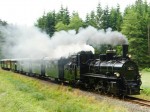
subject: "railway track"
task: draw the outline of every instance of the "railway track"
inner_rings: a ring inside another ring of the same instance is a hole
[[[145,100],[143,99],[137,98],[130,96],[126,96],[124,100],[132,103],[138,104],[142,106],[150,107],[150,101],[149,100]]]

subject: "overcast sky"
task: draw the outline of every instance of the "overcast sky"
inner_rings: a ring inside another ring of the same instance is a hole
[[[57,12],[60,8],[62,4],[64,7],[68,7],[70,13],[72,13],[72,11],[78,11],[79,15],[84,19],[86,14],[91,12],[91,10],[96,10],[97,4],[100,2],[103,8],[107,5],[110,7],[116,7],[117,3],[120,4],[121,10],[123,11],[126,6],[135,2],[135,0],[0,0],[0,19],[7,21],[9,23],[20,25],[25,25],[30,26],[34,24],[39,17],[43,15],[44,11],[47,12],[54,10]],[[150,0],[146,0],[149,2],[150,4]]]

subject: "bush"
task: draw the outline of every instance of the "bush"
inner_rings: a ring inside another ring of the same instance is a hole
[[[150,68],[144,68],[142,71],[150,72]]]

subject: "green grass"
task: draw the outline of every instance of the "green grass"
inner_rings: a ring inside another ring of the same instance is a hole
[[[145,71],[145,70],[140,73],[142,73],[142,77],[141,75],[142,82],[141,89],[144,89],[141,91],[141,95],[138,95],[137,97],[145,99],[150,100],[150,72],[149,71]]]
[[[14,73],[9,71],[5,71],[0,69],[0,112],[127,112],[129,111],[125,108],[121,106],[111,104],[109,101],[101,100],[103,101],[97,101],[94,96],[91,97],[83,95],[79,90],[75,90],[70,87],[65,87],[62,85],[57,85],[53,84],[43,81],[29,77]]]
[[[143,70],[142,75],[143,73],[142,78],[142,88],[143,90],[141,92],[141,96],[142,94],[145,98],[150,100],[150,72],[144,72]]]

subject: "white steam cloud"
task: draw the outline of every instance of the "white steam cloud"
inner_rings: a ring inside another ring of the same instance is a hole
[[[83,50],[86,51],[90,51],[94,52],[94,48],[91,46],[99,46],[103,44],[108,44],[113,46],[118,45],[127,44],[127,40],[125,36],[120,33],[116,31],[111,31],[109,28],[106,32],[103,30],[98,30],[93,27],[90,26],[84,29],[82,27],[77,34],[76,34],[75,30],[65,31],[56,32],[53,37],[49,38],[49,36],[45,33],[40,31],[40,29],[35,27],[29,27],[17,26],[9,25],[5,27],[0,27],[0,30],[4,38],[4,43],[2,47],[2,51],[3,55],[7,58],[45,58],[43,57],[56,58],[65,57]]]

